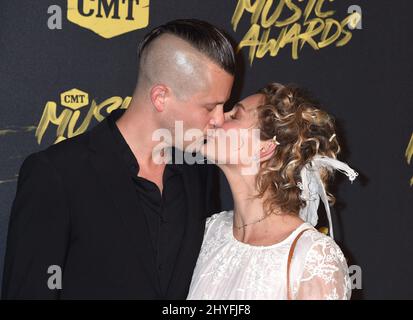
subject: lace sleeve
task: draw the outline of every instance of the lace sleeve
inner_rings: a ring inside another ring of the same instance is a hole
[[[303,272],[299,282],[296,294],[296,299],[307,300],[348,300],[351,296],[351,288],[347,264],[344,256],[341,250],[335,242],[330,238],[326,236],[316,241],[311,247],[306,256]]]

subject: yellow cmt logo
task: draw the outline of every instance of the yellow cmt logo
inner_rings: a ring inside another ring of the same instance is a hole
[[[74,89],[64,92],[60,95],[61,101],[61,105],[69,108],[75,110],[80,109],[80,108],[89,104],[89,98],[88,93],[82,91],[78,89]]]
[[[67,19],[73,23],[90,30],[107,39],[135,30],[145,28],[149,23],[149,0],[68,0],[68,6]]]
[[[38,144],[40,144],[48,128],[57,130],[55,136],[56,138],[55,143],[76,136],[85,132],[89,127],[93,119],[99,122],[103,120],[106,116],[116,109],[126,109],[131,101],[131,97],[123,98],[119,96],[113,96],[98,104],[94,98],[89,104],[89,94],[76,88],[60,93],[60,108],[55,101],[47,101],[45,106],[35,134]]]

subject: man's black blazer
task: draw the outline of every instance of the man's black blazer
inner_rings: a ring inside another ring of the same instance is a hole
[[[186,297],[203,238],[205,218],[218,210],[216,198],[213,191],[215,182],[215,168],[210,165],[183,165],[183,176],[186,194],[188,213],[185,221],[186,227],[183,241],[166,294],[161,293],[149,231],[143,213],[136,210],[139,202],[130,174],[116,150],[110,129],[106,118],[91,130],[74,138],[68,139],[27,157],[21,167],[18,180],[16,197],[13,203],[10,219],[3,278],[2,299],[182,299]],[[49,274],[47,269],[54,264],[62,268],[62,289],[49,289],[48,280],[55,272]],[[109,117],[118,117],[124,110],[115,110]]]

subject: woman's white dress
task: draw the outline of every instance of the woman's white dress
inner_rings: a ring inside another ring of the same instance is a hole
[[[235,239],[233,235],[233,211],[224,211],[207,218],[205,234],[200,254],[194,272],[189,292],[188,299],[244,299],[248,300],[259,299],[287,299],[287,262],[289,250],[292,243],[301,230],[309,228],[299,239],[296,245],[290,269],[290,285],[292,299],[349,299],[351,295],[351,287],[346,260],[342,252],[333,239],[319,232],[308,223],[303,223],[284,240],[276,244],[268,246],[256,246],[243,243]]]

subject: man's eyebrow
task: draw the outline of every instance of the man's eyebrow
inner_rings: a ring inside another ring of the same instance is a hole
[[[221,105],[222,104],[223,105],[227,102],[223,102],[217,101],[219,102],[215,102],[207,103],[208,106],[212,106]]]

